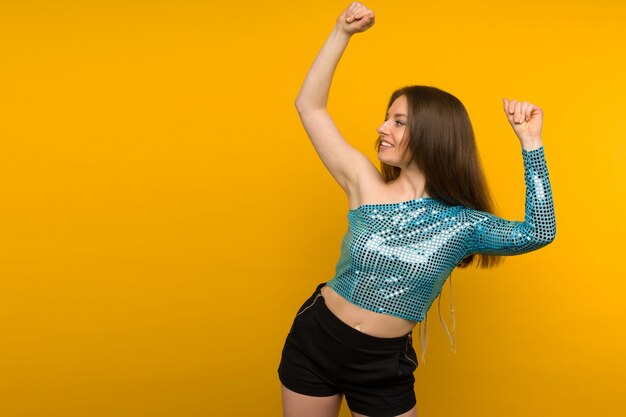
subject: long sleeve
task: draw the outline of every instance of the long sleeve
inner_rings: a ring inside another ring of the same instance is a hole
[[[523,222],[503,219],[487,212],[472,209],[468,209],[466,220],[472,227],[472,231],[467,248],[467,255],[477,253],[499,255],[518,255],[536,250],[550,243],[554,240],[556,232],[556,226],[551,186],[543,146],[530,151],[522,149],[526,190],[525,211],[525,218]]]

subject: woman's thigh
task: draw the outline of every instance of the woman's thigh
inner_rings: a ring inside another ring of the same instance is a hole
[[[416,417],[418,416],[417,411],[417,405],[415,405],[412,409],[406,412],[396,416],[394,417]],[[352,417],[367,417],[369,416],[352,411],[351,410]]]
[[[343,394],[339,394],[323,397],[310,396],[301,394],[288,389],[281,383],[282,406],[283,410],[283,417],[337,417],[339,413],[343,397]]]

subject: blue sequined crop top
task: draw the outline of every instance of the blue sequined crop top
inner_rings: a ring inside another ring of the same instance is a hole
[[[526,194],[524,221],[506,220],[489,213],[462,206],[452,206],[429,196],[403,202],[383,204],[365,204],[348,211],[348,228],[341,244],[341,255],[336,267],[336,274],[327,284],[343,297],[357,306],[379,313],[388,314],[421,323],[452,271],[465,257],[474,254],[517,255],[537,250],[553,241],[556,231],[552,194],[543,146],[529,151],[522,148]]]

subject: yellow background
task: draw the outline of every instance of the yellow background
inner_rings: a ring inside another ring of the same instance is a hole
[[[163,1],[1,1],[0,11],[0,416],[279,416],[281,411],[277,363],[295,312],[319,282],[331,280],[347,224],[347,199],[320,161],[301,126],[293,104],[304,76],[347,2]],[[501,97],[533,102],[545,111],[543,138],[555,202],[557,233],[554,243],[539,251],[509,258],[496,270],[457,270],[452,274],[458,354],[452,354],[433,303],[426,362],[418,367],[415,386],[419,416],[623,416],[626,409],[624,214],[626,183],[625,31],[626,4],[620,1],[383,1],[366,2],[378,19],[371,31],[354,36],[336,72],[328,107],[345,138],[377,164],[373,143],[391,91],[406,84],[434,85],[460,97],[471,115],[484,167],[502,218],[523,220],[524,188],[521,147],[503,112]],[[448,282],[441,293],[444,317],[450,326]],[[345,401],[340,416],[350,416]]]

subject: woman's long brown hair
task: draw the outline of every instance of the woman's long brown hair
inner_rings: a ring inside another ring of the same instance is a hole
[[[405,86],[394,91],[387,106],[387,111],[396,99],[403,95],[408,99],[408,144],[405,150],[411,152],[411,162],[415,162],[426,178],[426,191],[428,195],[450,205],[461,205],[493,214],[493,201],[484,176],[476,146],[474,132],[467,112],[460,100],[451,94],[432,86]],[[381,162],[380,165],[383,178],[386,184],[399,176],[401,169]],[[503,256],[479,254],[478,266],[484,268],[495,266],[501,262]],[[457,266],[461,268],[469,266],[474,260],[474,254],[463,259]],[[379,137],[374,145],[377,151],[381,141]]]

